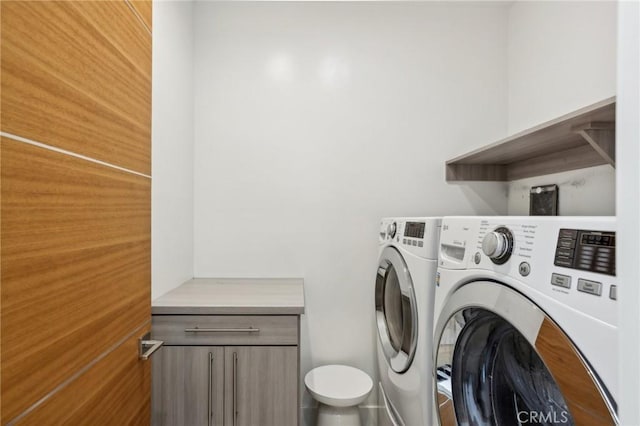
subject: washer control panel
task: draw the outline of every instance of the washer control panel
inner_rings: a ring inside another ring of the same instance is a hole
[[[563,228],[559,230],[554,260],[554,265],[574,269],[610,275],[615,277],[615,232],[572,229]]]
[[[617,325],[618,309],[617,303],[618,291],[615,266],[616,224],[614,217],[496,217],[447,217],[443,219],[440,241],[439,270],[441,277],[441,287],[463,284],[459,279],[491,279],[504,283],[524,292],[535,301],[537,297],[553,298],[559,306],[563,305],[608,324]],[[459,270],[468,270],[468,275],[463,274]]]

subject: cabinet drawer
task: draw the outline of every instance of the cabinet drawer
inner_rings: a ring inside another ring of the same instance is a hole
[[[152,334],[154,339],[163,340],[166,345],[298,345],[298,316],[252,316],[208,315],[202,316],[190,315],[152,315]]]

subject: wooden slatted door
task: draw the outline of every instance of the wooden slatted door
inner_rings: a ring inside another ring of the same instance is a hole
[[[42,425],[75,424],[101,425],[150,424],[150,362],[138,360],[138,339],[150,329],[151,97],[151,1],[117,1],[98,2],[70,1],[53,2],[1,1],[1,47],[0,232],[0,313],[1,423]]]

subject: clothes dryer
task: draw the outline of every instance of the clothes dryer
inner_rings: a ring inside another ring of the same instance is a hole
[[[379,425],[410,426],[425,426],[430,424],[432,391],[432,352],[431,343],[433,324],[433,303],[440,225],[440,218],[388,218],[381,221],[379,259],[376,273],[375,293],[376,324],[378,332],[377,345],[379,374],[380,378],[379,389],[380,404],[385,408]]]

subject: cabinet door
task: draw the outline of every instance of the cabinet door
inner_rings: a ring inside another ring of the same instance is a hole
[[[219,426],[223,425],[224,377],[224,347],[188,346],[164,346],[156,353],[152,359],[153,374],[152,379],[152,424],[158,426]]]
[[[298,424],[298,348],[294,346],[281,346],[277,347],[263,346],[254,346],[232,347],[225,347],[226,379],[225,426],[294,426]]]

